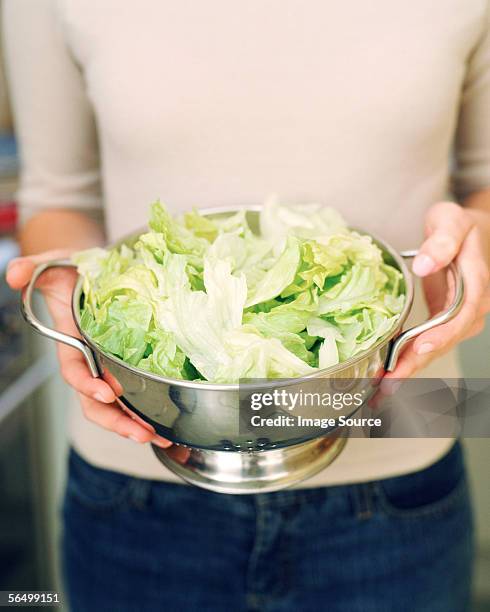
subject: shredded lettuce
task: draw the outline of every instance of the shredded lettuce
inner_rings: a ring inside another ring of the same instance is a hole
[[[149,231],[131,243],[111,250],[96,248],[76,254],[73,259],[83,280],[83,297],[80,322],[83,330],[101,349],[142,370],[172,378],[208,380],[212,382],[233,383],[243,378],[279,378],[300,376],[341,363],[371,347],[394,328],[404,305],[404,284],[401,272],[385,259],[380,248],[370,237],[350,230],[338,211],[317,204],[285,205],[269,197],[260,214],[260,236],[250,229],[244,209],[227,216],[206,217],[195,210],[175,219],[159,201],[152,205]]]

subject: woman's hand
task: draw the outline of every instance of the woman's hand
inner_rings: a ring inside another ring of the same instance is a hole
[[[114,391],[103,379],[92,377],[82,354],[75,349],[64,344],[57,343],[58,354],[62,375],[66,382],[79,393],[84,414],[91,421],[107,429],[140,443],[151,442],[163,447],[168,447],[171,443],[135,421],[122,410],[117,403]],[[36,286],[42,291],[55,326],[57,330],[73,336],[80,337],[72,317],[71,306],[71,298],[77,275],[75,269],[63,268],[52,268],[42,274]],[[18,258],[11,261],[7,271],[7,281],[12,289],[20,290],[27,285],[36,266],[47,261],[69,257],[70,252],[65,250],[56,250],[34,256]]]
[[[433,205],[429,210],[426,218],[425,233],[426,237],[413,263],[413,272],[423,279],[424,292],[431,316],[448,307],[452,299],[452,291],[447,287],[446,276],[443,270],[452,260],[456,260],[462,272],[465,284],[465,296],[463,305],[457,316],[447,323],[421,334],[401,355],[395,370],[385,375],[386,379],[406,378],[423,368],[432,360],[448,351],[463,340],[479,334],[484,328],[485,316],[490,310],[489,270],[490,254],[490,213],[479,210],[467,209],[451,202],[444,202]]]

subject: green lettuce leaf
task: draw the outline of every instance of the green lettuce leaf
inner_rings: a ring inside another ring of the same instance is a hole
[[[288,236],[292,236],[315,239],[321,241],[331,235],[348,231],[345,221],[338,211],[318,203],[296,205],[280,203],[274,194],[266,200],[260,215],[260,231],[262,236],[276,245],[277,252],[281,252]]]
[[[166,243],[168,250],[172,253],[186,255],[191,263],[197,267],[202,266],[202,259],[209,245],[208,240],[199,236],[172,217],[164,206],[158,201],[151,206],[151,215],[149,225],[152,231],[161,234]]]
[[[182,267],[175,269],[174,286],[169,296],[158,308],[157,320],[162,329],[172,332],[180,349],[184,352],[198,372],[208,380],[214,380],[219,366],[229,362],[229,356],[224,346],[223,337],[226,331],[239,327],[242,322],[242,315],[247,292],[245,277],[232,275],[230,262],[211,259],[206,259],[204,266],[204,279],[205,291],[196,291],[192,290]]]
[[[249,307],[259,303],[267,301],[279,295],[293,280],[296,275],[300,260],[300,242],[294,238],[290,237],[285,247],[283,252],[253,288],[249,293],[245,306]]]
[[[131,242],[110,250],[95,248],[75,255],[73,259],[83,280],[80,324],[83,331],[105,351],[140,369],[168,377],[207,380],[215,382],[236,382],[242,378],[279,378],[299,376],[336,365],[368,349],[394,329],[405,304],[405,288],[401,272],[383,258],[381,250],[371,238],[349,230],[337,211],[317,205],[282,205],[272,198],[266,204],[260,216],[261,237],[252,231],[244,209],[230,215],[206,217],[197,211],[184,214],[180,219],[172,217],[162,203],[156,202],[151,208],[150,230]]]
[[[324,339],[319,348],[318,355],[318,366],[321,370],[339,364],[339,353],[337,345],[337,341],[342,341],[342,335],[339,329],[333,324],[319,317],[311,317],[307,323],[307,332],[309,336]]]
[[[154,329],[146,335],[145,340],[151,346],[151,351],[149,355],[138,363],[138,367],[166,377],[178,378],[182,377],[186,359],[185,355],[177,345],[173,334],[164,331],[160,329]]]
[[[316,370],[310,366],[290,351],[276,338],[265,338],[261,335],[251,326],[246,325],[241,328],[228,332],[224,338],[225,348],[230,358],[228,362],[220,366],[216,372],[215,377],[215,382],[237,382],[241,379],[256,378],[289,378],[312,373]]]

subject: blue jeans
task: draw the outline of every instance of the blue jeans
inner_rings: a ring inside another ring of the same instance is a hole
[[[66,588],[73,612],[132,612],[165,609],[187,612],[252,612],[321,612],[463,612],[469,609],[472,556],[472,518],[461,447],[458,442],[444,458],[425,470],[408,475],[364,484],[297,490],[246,496],[226,496],[183,485],[144,480],[93,467],[72,451],[70,455],[69,476],[63,512],[64,520],[63,554]]]

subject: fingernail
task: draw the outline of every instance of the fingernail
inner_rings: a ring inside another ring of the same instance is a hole
[[[96,393],[95,392],[94,397],[95,400],[103,403],[107,403],[104,397],[100,393]]]
[[[160,447],[165,449],[172,445],[172,444],[170,441],[159,438],[154,438],[152,441],[152,443]]]
[[[141,443],[141,442],[136,436],[132,435],[128,435],[128,438],[137,443]]]
[[[433,271],[435,267],[435,263],[432,258],[425,254],[421,253],[422,254],[417,255],[413,262],[412,269],[415,274],[422,277],[428,275]]]
[[[435,347],[432,343],[423,343],[417,348],[416,353],[420,355],[429,353],[433,351]]]

